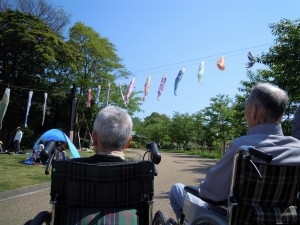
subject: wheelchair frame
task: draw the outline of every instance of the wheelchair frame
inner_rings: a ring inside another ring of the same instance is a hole
[[[146,145],[147,149],[142,161],[135,161],[112,163],[89,164],[77,162],[52,160],[55,154],[54,152],[51,160],[49,160],[52,164],[50,202],[52,205],[52,212],[42,211],[36,215],[34,219],[26,223],[31,225],[48,224],[60,225],[69,223],[68,219],[73,217],[74,209],[82,213],[75,215],[81,219],[75,224],[98,224],[98,219],[102,220],[101,224],[123,224],[136,224],[128,218],[132,215],[139,225],[152,225],[154,196],[154,176],[158,175],[154,164],[160,163],[161,157],[155,143],[152,142]],[[86,218],[82,215],[92,218],[92,222],[85,223]],[[146,153],[150,154],[148,160],[144,160]],[[88,214],[86,215],[86,211],[93,212],[92,216]],[[112,215],[115,220],[111,223]],[[120,218],[119,223],[115,222]],[[109,222],[102,222],[107,219]],[[92,192],[89,190],[97,190]],[[71,224],[74,224],[72,220]]]
[[[272,156],[253,147],[249,146],[241,146],[234,156],[233,161],[233,167],[231,184],[230,188],[230,192],[228,196],[227,205],[217,206],[220,204],[215,203],[217,211],[224,212],[224,214],[200,207],[191,202],[185,198],[182,215],[180,221],[176,221],[172,218],[170,218],[163,224],[177,224],[192,225],[209,224],[216,225],[239,224],[235,222],[236,217],[232,216],[235,215],[242,216],[238,213],[242,212],[245,213],[245,211],[238,211],[239,207],[240,199],[237,202],[237,197],[240,198],[244,198],[244,194],[247,201],[249,196],[251,197],[251,192],[248,197],[246,191],[240,193],[235,189],[239,185],[237,177],[240,171],[239,164],[239,160],[247,161],[247,163],[251,169],[256,175],[256,180],[263,178],[259,170],[256,165],[267,165],[265,164],[255,164],[251,159],[252,155],[261,160],[268,163],[272,161]],[[290,198],[297,199],[299,196],[300,186],[300,166],[286,166],[290,171],[295,169],[296,172],[292,172],[291,178],[287,178],[290,186],[288,187],[294,187],[294,192],[291,191]],[[300,214],[299,210],[291,217],[289,219],[287,215],[287,222],[281,224],[290,224],[294,220],[294,225],[299,223]],[[185,187],[186,194],[188,193],[200,198],[198,190],[198,187],[190,186]],[[299,203],[297,204],[297,200],[293,200],[291,204],[296,204],[296,211],[299,207]],[[290,207],[289,203],[284,203],[286,208]],[[279,168],[284,166],[274,166],[273,164],[272,168]],[[255,204],[259,204],[261,200],[255,200]],[[250,178],[246,182],[252,182]],[[244,182],[243,178],[240,182]],[[247,209],[252,206],[247,206]],[[265,166],[266,168],[271,166]],[[241,196],[236,196],[237,194]]]

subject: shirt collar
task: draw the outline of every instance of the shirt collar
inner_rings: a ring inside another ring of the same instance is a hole
[[[255,134],[260,134],[277,135],[283,135],[281,124],[275,123],[264,123],[255,126],[249,129],[247,133],[248,135]]]
[[[124,160],[125,160],[125,157],[124,152],[120,151],[113,151],[109,152],[100,152],[96,154],[102,155],[106,155],[111,156],[118,157]]]

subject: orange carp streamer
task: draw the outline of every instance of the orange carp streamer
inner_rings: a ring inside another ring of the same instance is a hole
[[[217,62],[217,66],[220,70],[224,71],[225,69],[225,58],[223,55]]]

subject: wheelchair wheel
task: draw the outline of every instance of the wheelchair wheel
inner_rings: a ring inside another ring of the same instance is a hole
[[[32,220],[29,220],[25,222],[24,225],[30,225]]]
[[[155,213],[153,220],[152,225],[164,225],[168,224],[167,221],[168,223],[167,215],[166,217],[165,213],[159,210]]]
[[[194,221],[190,224],[195,225],[227,225],[228,223],[227,221],[222,218],[215,216],[217,215],[209,214],[203,214],[205,215],[201,215],[201,217],[195,221]]]
[[[39,213],[38,213],[31,222],[30,225],[50,225],[51,219],[51,213],[47,211],[43,211]]]

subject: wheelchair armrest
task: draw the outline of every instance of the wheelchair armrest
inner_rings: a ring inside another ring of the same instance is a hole
[[[184,190],[187,192],[193,195],[198,198],[199,198],[208,203],[215,206],[222,206],[227,205],[227,200],[222,201],[218,201],[218,202],[205,198],[201,197],[199,193],[199,187],[195,186],[186,186],[185,185]]]
[[[196,197],[200,198],[199,192],[199,188],[196,186],[185,186],[184,189],[185,191],[195,196]]]

